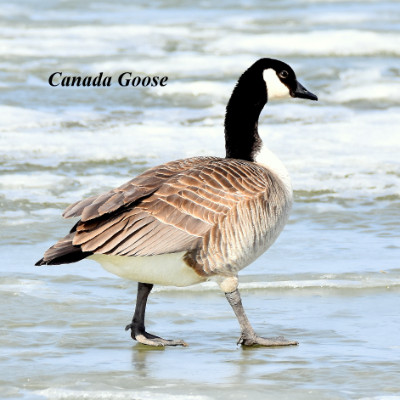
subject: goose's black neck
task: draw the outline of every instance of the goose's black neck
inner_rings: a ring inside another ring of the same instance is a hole
[[[258,132],[258,122],[259,116],[264,106],[267,102],[267,91],[265,82],[263,78],[262,68],[256,63],[246,71],[239,79],[226,108],[225,125],[225,138],[226,158],[233,158],[254,161],[255,156],[261,148],[262,142]]]

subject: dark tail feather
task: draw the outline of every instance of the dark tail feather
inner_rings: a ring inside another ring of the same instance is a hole
[[[81,260],[93,254],[92,252],[83,252],[79,246],[75,246],[72,244],[72,240],[76,232],[72,232],[60,240],[46,251],[42,259],[35,263],[36,266],[45,265],[56,265],[76,262]]]

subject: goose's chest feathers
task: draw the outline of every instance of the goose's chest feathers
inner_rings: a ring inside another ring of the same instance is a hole
[[[290,202],[292,199],[292,193],[293,193],[291,181],[289,174],[286,168],[280,159],[271,151],[264,145],[256,156],[255,162],[263,166],[273,173],[282,181],[290,199]]]

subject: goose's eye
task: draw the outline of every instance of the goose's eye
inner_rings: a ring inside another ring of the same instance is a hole
[[[279,73],[279,77],[284,79],[288,77],[289,75],[288,71],[284,70]]]

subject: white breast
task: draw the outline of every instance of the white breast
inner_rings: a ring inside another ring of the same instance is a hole
[[[198,283],[203,282],[207,279],[200,276],[190,267],[183,261],[183,256],[186,252],[168,254],[152,256],[131,256],[133,257],[95,254],[88,258],[101,264],[104,269],[120,277],[138,282],[164,285],[169,286],[189,286]]]
[[[286,168],[280,159],[271,151],[270,151],[264,144],[259,152],[256,156],[255,160],[257,163],[262,165],[268,169],[272,172],[283,182],[285,187],[287,191],[290,196],[290,200],[292,197],[292,186],[290,177],[288,172]]]

